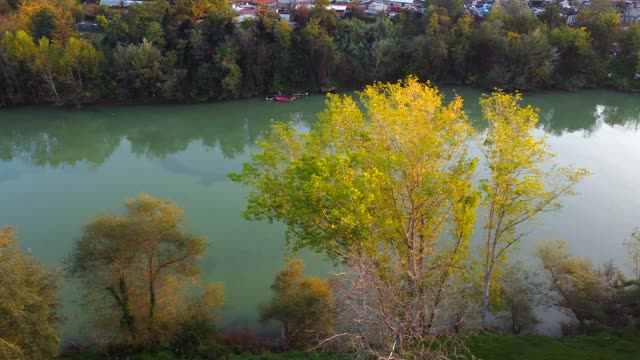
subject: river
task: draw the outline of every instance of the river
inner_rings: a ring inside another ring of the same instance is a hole
[[[208,237],[211,245],[201,262],[205,281],[224,281],[227,305],[221,318],[221,328],[257,327],[257,307],[268,300],[270,282],[288,254],[283,245],[284,228],[280,225],[245,221],[240,217],[245,204],[246,189],[228,180],[227,173],[238,170],[254,149],[255,141],[268,129],[271,119],[294,122],[302,129],[308,129],[325,106],[323,96],[310,96],[292,103],[272,103],[256,99],[210,104],[96,107],[78,110],[31,107],[0,110],[0,225],[11,225],[17,228],[21,246],[29,249],[49,267],[59,266],[80,234],[81,226],[99,213],[123,210],[123,200],[143,192],[174,201],[185,210],[185,216],[194,231]],[[578,185],[579,196],[567,199],[562,211],[540,217],[521,247],[521,254],[531,254],[538,239],[567,238],[571,252],[599,263],[612,259],[623,266],[626,260],[622,242],[640,223],[640,193],[636,188],[640,173],[640,96],[604,91],[583,91],[575,93],[539,93],[526,96],[525,101],[540,109],[540,133],[546,133],[559,163],[588,168],[594,174]],[[87,325],[78,291],[71,280],[66,279],[63,294],[65,313],[69,319],[63,335],[74,338]],[[481,132],[484,126],[479,119],[478,90],[462,88],[457,91],[463,96],[471,120]],[[321,256],[303,252],[310,274],[328,275],[331,267]]]

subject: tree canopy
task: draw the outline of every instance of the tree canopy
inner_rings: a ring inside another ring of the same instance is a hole
[[[25,360],[29,359],[40,360],[50,359],[58,354],[60,339],[55,329],[63,319],[59,312],[59,303],[58,294],[60,287],[58,271],[47,272],[36,258],[29,253],[18,248],[15,230],[11,228],[0,228],[0,286],[0,358],[7,359]]]
[[[303,275],[305,263],[301,260],[292,260],[278,271],[271,287],[273,294],[271,300],[260,309],[261,319],[265,322],[272,320],[281,321],[283,328],[283,340],[286,348],[301,348],[312,343],[317,342],[330,335],[334,331],[335,305],[333,290],[327,280],[317,277],[307,277]]]
[[[571,166],[561,167],[551,161],[555,155],[549,151],[545,137],[537,137],[534,133],[538,118],[537,111],[530,106],[522,107],[519,103],[522,99],[520,94],[510,95],[497,90],[490,96],[485,95],[480,101],[483,115],[490,125],[483,145],[483,150],[489,174],[489,178],[481,180],[481,188],[488,213],[484,225],[486,237],[482,249],[482,259],[484,274],[483,325],[488,326],[490,294],[494,273],[507,258],[510,251],[527,232],[521,229],[541,213],[560,209],[562,196],[575,194],[574,186],[589,173],[586,169],[575,169]]]
[[[474,290],[464,285],[474,283],[477,275],[484,280],[482,320],[488,318],[490,290],[494,282],[494,274],[507,257],[510,250],[522,237],[519,226],[533,219],[541,212],[560,208],[560,196],[572,194],[574,185],[587,174],[586,170],[554,166],[544,138],[535,137],[534,132],[538,117],[533,108],[520,106],[521,96],[497,91],[480,99],[484,117],[490,125],[482,143],[490,177],[474,184],[477,159],[468,155],[468,143],[476,137],[462,108],[462,99],[456,96],[448,104],[436,88],[410,77],[397,83],[376,83],[359,93],[359,103],[349,95],[328,97],[327,107],[309,133],[300,133],[290,124],[275,123],[270,134],[259,145],[259,150],[239,173],[231,174],[232,179],[251,188],[245,217],[255,220],[280,221],[287,225],[287,238],[293,249],[309,248],[349,265],[356,277],[346,295],[357,314],[358,296],[380,304],[385,310],[368,316],[389,328],[381,330],[392,345],[397,337],[403,340],[400,352],[427,355],[418,340],[438,332],[437,327],[458,326],[465,313],[460,307]],[[480,253],[480,273],[474,264],[468,244],[476,221],[476,210],[485,204],[488,213],[485,225],[487,240]]]
[[[89,222],[83,229],[82,237],[75,242],[73,251],[68,261],[68,272],[81,281],[88,296],[99,310],[119,315],[120,325],[129,340],[153,342],[165,339],[169,334],[160,330],[167,326],[167,322],[180,321],[181,311],[186,311],[188,304],[178,290],[183,289],[200,274],[196,261],[206,249],[206,239],[193,234],[185,227],[181,209],[172,203],[143,194],[134,199],[126,200],[126,215],[104,214]],[[217,296],[214,291],[205,291],[205,296]]]

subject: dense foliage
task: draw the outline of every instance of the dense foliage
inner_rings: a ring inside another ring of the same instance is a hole
[[[56,332],[56,327],[62,319],[58,310],[59,303],[58,292],[60,288],[58,272],[47,272],[36,258],[29,253],[19,249],[17,245],[15,230],[11,228],[0,228],[0,285],[0,359],[7,359],[24,360],[28,359],[39,360],[50,359],[58,353],[58,344],[60,340]]]
[[[254,96],[272,92],[302,89],[324,90],[357,88],[377,80],[393,81],[411,74],[438,82],[475,84],[480,86],[524,89],[543,88],[573,89],[600,86],[631,89],[640,87],[636,74],[640,71],[640,27],[620,28],[618,16],[608,2],[582,11],[576,28],[566,26],[554,6],[537,18],[525,4],[517,0],[503,0],[485,20],[476,19],[463,11],[462,2],[428,0],[426,13],[404,12],[393,18],[367,17],[358,7],[341,18],[321,0],[311,9],[299,9],[292,14],[292,23],[282,20],[278,14],[262,8],[255,18],[238,21],[237,15],[226,0],[157,0],[129,6],[126,11],[94,6],[81,6],[73,0],[35,0],[12,3],[13,7],[0,8],[0,105],[41,102],[74,103],[106,101],[200,101]],[[101,31],[80,33],[74,24],[84,17],[94,18]]]
[[[285,348],[304,348],[310,343],[328,337],[333,331],[333,325],[335,303],[333,291],[327,279],[316,277],[303,277],[304,264],[300,259],[290,262],[278,272],[271,287],[273,294],[270,302],[261,308],[261,317],[264,322],[275,320],[280,322],[283,328],[282,339]]]
[[[562,196],[575,194],[572,189],[589,172],[550,164],[552,156],[545,139],[534,136],[538,115],[534,109],[520,105],[521,97],[497,91],[480,99],[481,112],[488,123],[482,146],[488,177],[475,184],[477,158],[469,155],[468,144],[475,135],[466,118],[460,96],[446,104],[437,89],[410,77],[405,81],[367,86],[357,102],[349,95],[328,97],[328,107],[309,133],[299,133],[292,124],[275,124],[271,135],[260,144],[260,149],[233,179],[250,187],[246,217],[255,220],[281,221],[287,225],[287,236],[294,248],[310,248],[349,265],[351,277],[337,298],[347,309],[340,318],[353,319],[346,332],[355,333],[362,347],[377,357],[396,352],[400,358],[443,358],[437,336],[476,327],[475,320],[482,317],[482,328],[490,329],[490,306],[497,297],[493,292],[502,265],[523,236],[518,226],[529,222],[542,212],[560,209]],[[482,205],[486,206],[484,242],[477,253],[468,243],[475,229],[477,209]],[[511,305],[512,315],[522,314],[526,304]],[[482,302],[482,311],[475,309]]]
[[[84,227],[82,237],[75,242],[73,251],[68,260],[68,273],[82,282],[89,305],[97,316],[98,326],[119,335],[122,341],[147,344],[165,344],[171,340],[183,344],[185,335],[178,332],[202,323],[208,328],[212,328],[216,308],[222,304],[221,287],[214,285],[207,286],[200,298],[192,299],[184,298],[189,288],[198,277],[199,271],[197,260],[206,250],[206,239],[190,233],[183,223],[182,210],[172,203],[143,194],[126,202],[127,211],[125,217],[107,213],[94,219]]]

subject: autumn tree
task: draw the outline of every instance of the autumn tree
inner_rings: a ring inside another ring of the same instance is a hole
[[[587,259],[573,256],[566,250],[567,242],[560,239],[560,241],[544,241],[538,247],[536,254],[548,279],[548,291],[546,295],[550,303],[576,319],[582,328],[587,326],[594,322],[601,322],[605,320],[605,304],[608,296],[613,295],[601,271]]]
[[[126,202],[126,214],[122,216],[111,214],[101,215],[83,227],[82,237],[76,243],[67,264],[69,273],[80,280],[84,286],[88,296],[104,300],[108,310],[119,315],[121,327],[131,341],[142,341],[141,335],[146,335],[146,341],[153,342],[163,338],[170,331],[165,324],[168,319],[177,318],[186,305],[182,295],[190,281],[196,280],[199,273],[197,260],[205,251],[207,239],[192,234],[184,225],[183,211],[172,203],[143,194]]]
[[[38,84],[38,76],[33,70],[35,63],[34,58],[36,49],[32,38],[24,31],[17,31],[16,33],[6,32],[2,39],[2,48],[0,52],[0,66],[6,80],[4,86],[9,96],[10,100],[21,101],[25,96],[33,91],[33,83]]]
[[[590,7],[583,10],[578,14],[578,26],[584,26],[591,36],[593,40],[592,47],[602,58],[609,56],[614,47],[614,43],[619,39],[621,33],[620,26],[620,14],[614,9],[613,2],[606,0],[593,0]]]
[[[275,320],[282,323],[282,336],[285,347],[301,348],[321,339],[332,333],[334,324],[334,311],[335,307],[333,291],[328,280],[317,277],[307,277],[303,275],[305,263],[301,260],[293,260],[279,270],[271,287],[273,295],[270,301],[260,309],[261,320],[265,322]]]
[[[40,38],[36,43],[26,31],[19,30],[15,33],[5,32],[2,43],[7,66],[3,69],[12,81],[7,85],[13,85],[24,88],[30,84],[44,99],[51,99],[57,106],[70,99],[86,98],[89,94],[90,80],[95,78],[99,70],[101,56],[89,41],[83,39],[69,38],[64,47],[56,47],[45,37]],[[21,84],[20,78],[26,78],[32,80],[26,84]]]
[[[58,271],[47,272],[36,258],[28,252],[23,252],[18,247],[14,228],[0,228],[0,285],[0,358],[5,359],[28,360],[40,360],[51,359],[57,355],[60,341],[55,329],[62,319],[58,311],[59,302],[58,295],[60,287]]]
[[[209,0],[176,0],[175,3],[175,14],[178,19],[189,18],[196,19],[207,15],[208,11],[213,7],[213,1]]]
[[[503,311],[502,318],[504,319],[508,329],[514,334],[518,334],[529,331],[533,331],[539,322],[535,313],[535,306],[538,302],[538,283],[534,278],[534,274],[528,271],[524,267],[522,263],[516,262],[505,267],[498,281],[498,285],[500,290],[499,299]]]
[[[82,100],[90,96],[91,81],[97,79],[102,56],[88,40],[71,37],[66,44],[60,59],[60,65],[63,79],[68,88],[67,98]]]
[[[81,6],[77,1],[71,0],[23,0],[19,2],[18,22],[20,30],[28,30],[31,36],[32,34],[37,42],[43,35],[51,39],[53,43],[59,46],[63,46],[69,39],[77,33],[75,22],[81,20],[83,16],[83,11]]]
[[[294,249],[309,248],[346,263],[357,260],[375,267],[366,267],[377,277],[395,276],[390,280],[399,286],[397,295],[404,307],[391,309],[390,316],[396,317],[402,326],[389,325],[389,334],[384,343],[387,356],[398,336],[407,341],[394,348],[401,353],[419,345],[422,337],[435,332],[439,311],[446,297],[450,296],[453,279],[465,275],[463,264],[468,254],[468,240],[473,227],[479,195],[474,189],[472,183],[476,161],[467,157],[467,142],[474,133],[462,108],[462,99],[458,96],[446,105],[438,90],[412,78],[394,84],[374,84],[360,93],[360,105],[350,96],[329,96],[326,109],[309,134],[299,134],[291,124],[274,124],[271,135],[260,144],[260,150],[239,174],[232,174],[233,179],[250,187],[246,218],[258,220],[283,221],[287,226],[287,240]]]
[[[575,194],[574,187],[588,172],[584,169],[576,170],[572,167],[560,167],[552,162],[554,154],[549,151],[545,137],[535,137],[534,132],[538,119],[537,111],[530,106],[524,107],[520,105],[522,98],[520,94],[507,94],[497,90],[490,96],[484,96],[480,101],[483,115],[489,126],[483,146],[489,177],[481,182],[487,214],[484,224],[485,235],[481,253],[484,276],[483,287],[483,327],[487,327],[489,322],[490,296],[494,274],[499,267],[505,262],[510,252],[526,234],[521,228],[541,213],[560,209],[562,197]]]

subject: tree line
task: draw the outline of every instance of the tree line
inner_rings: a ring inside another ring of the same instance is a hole
[[[125,12],[104,7],[82,6],[74,0],[9,1],[9,6],[0,7],[0,104],[6,105],[45,102],[59,104],[119,101],[201,101],[255,96],[281,91],[308,90],[356,89],[376,81],[394,81],[413,73],[422,80],[520,90],[546,88],[574,89],[605,86],[629,90],[639,88],[640,57],[640,29],[637,25],[621,30],[618,15],[608,0],[594,0],[591,7],[580,12],[576,27],[565,26],[560,7],[552,5],[540,16],[534,15],[524,2],[516,0],[501,0],[486,19],[479,20],[464,12],[462,1],[428,0],[426,13],[404,12],[393,18],[368,17],[357,5],[343,17],[328,9],[326,0],[318,1],[314,7],[297,9],[291,14],[292,22],[282,20],[277,13],[260,9],[256,18],[238,22],[233,8],[226,0],[157,0],[129,6]],[[87,14],[95,18],[101,33],[79,33],[74,24]]]
[[[275,123],[250,160],[230,178],[250,188],[245,218],[285,223],[287,244],[290,250],[311,249],[330,258],[339,268],[331,279],[304,276],[304,263],[290,260],[274,277],[271,300],[258,309],[264,322],[279,321],[282,331],[277,345],[271,347],[248,335],[225,336],[216,332],[216,321],[224,300],[222,283],[203,284],[197,260],[207,250],[207,239],[190,231],[181,209],[171,202],[144,194],[126,201],[124,214],[102,214],[87,222],[63,265],[63,273],[81,283],[92,328],[99,337],[97,348],[110,356],[148,349],[165,349],[178,358],[222,358],[233,352],[274,350],[315,349],[394,359],[410,359],[467,357],[463,336],[478,331],[504,331],[518,334],[536,329],[536,307],[546,305],[567,313],[562,330],[569,335],[600,329],[637,329],[640,316],[640,232],[636,230],[626,242],[632,273],[627,275],[612,263],[600,265],[568,253],[565,241],[543,241],[535,252],[540,264],[536,273],[513,258],[536,218],[542,213],[559,210],[565,197],[575,195],[575,186],[589,171],[555,164],[545,137],[534,136],[538,110],[521,104],[522,96],[497,90],[479,101],[488,129],[479,136],[469,124],[459,96],[447,103],[438,89],[411,77],[397,83],[379,83],[365,88],[357,102],[350,95],[328,97],[327,108],[309,133],[299,133],[292,124]],[[59,311],[60,270],[47,272],[29,251],[19,250],[13,228],[0,231],[0,279],[0,356],[8,358],[42,359],[56,356],[59,340],[55,328],[63,319]],[[484,160],[469,156],[469,141],[478,141]],[[487,174],[479,180],[476,172],[481,163]]]

